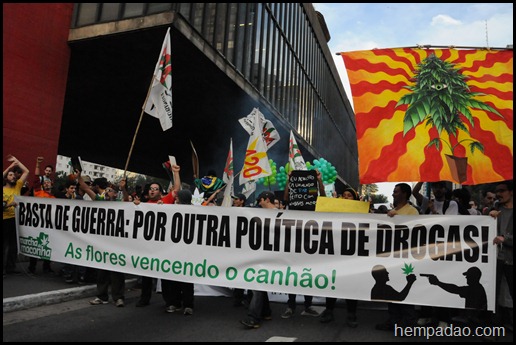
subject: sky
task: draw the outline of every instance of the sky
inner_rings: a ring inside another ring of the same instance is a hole
[[[444,4],[428,3],[411,3],[407,4],[393,3],[313,3],[314,8],[324,16],[331,38],[328,44],[338,71],[351,104],[353,105],[350,88],[344,63],[342,57],[336,54],[340,52],[363,50],[370,50],[376,48],[388,48],[411,47],[419,45],[504,48],[513,44],[513,3],[469,3],[465,4],[453,3]],[[392,202],[392,192],[396,183],[378,183],[379,189],[378,194],[384,194]]]

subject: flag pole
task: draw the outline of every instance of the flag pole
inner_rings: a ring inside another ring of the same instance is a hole
[[[124,173],[123,176],[125,179],[126,175],[128,166],[133,149],[135,144],[136,138],[137,135],[141,124],[144,113],[144,108],[147,103],[149,97],[153,82],[154,78],[154,75],[153,75],[146,97],[145,101],[144,101],[140,117],[133,138],[132,142],[126,162],[124,169]]]

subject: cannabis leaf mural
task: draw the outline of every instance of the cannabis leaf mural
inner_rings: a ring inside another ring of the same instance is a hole
[[[454,64],[442,60],[432,54],[422,61],[414,72],[415,86],[403,86],[413,92],[401,97],[395,107],[405,104],[409,105],[406,111],[403,122],[404,134],[426,120],[426,125],[436,128],[439,137],[432,139],[428,145],[430,147],[434,146],[440,152],[440,141],[444,142],[450,150],[453,157],[455,148],[464,142],[469,142],[470,150],[473,154],[476,149],[484,153],[484,147],[481,142],[470,139],[462,139],[453,146],[439,136],[444,130],[449,136],[458,137],[458,131],[461,130],[469,134],[469,130],[465,123],[474,128],[474,122],[469,108],[482,109],[503,117],[495,108],[473,98],[484,94],[476,92],[471,92],[465,80],[466,78]],[[455,167],[451,174],[461,183],[467,180],[466,167],[467,161],[463,161],[462,165],[458,165],[456,159],[450,158],[449,165]]]
[[[485,94],[477,92],[471,92],[465,80],[466,78],[454,64],[442,60],[432,54],[422,62],[414,72],[415,86],[403,86],[413,92],[401,97],[395,107],[405,104],[409,104],[403,121],[404,135],[410,130],[426,120],[427,125],[434,127],[440,135],[445,130],[449,135],[457,137],[459,129],[469,134],[468,126],[464,125],[466,121],[474,128],[474,122],[469,108],[482,109],[503,117],[495,108],[473,98]],[[471,152],[477,149],[483,152],[483,146],[479,141],[471,140]],[[434,145],[439,149],[439,140],[433,139],[429,145]],[[455,147],[449,146],[452,154]]]
[[[466,184],[488,183],[513,178],[513,50],[399,48],[339,53],[343,58],[350,82],[356,121],[360,184],[383,182],[448,180]],[[456,173],[453,164],[464,167],[463,174]]]

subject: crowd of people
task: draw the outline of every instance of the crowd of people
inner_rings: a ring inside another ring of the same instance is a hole
[[[32,186],[27,184],[29,169],[15,157],[11,155],[6,158],[10,165],[4,170],[3,201],[3,276],[21,273],[16,270],[17,246],[14,196],[25,195],[46,198],[60,198],[97,201],[120,201],[138,203],[173,204],[192,204],[192,191],[182,188],[179,165],[170,165],[170,170],[174,178],[168,190],[164,190],[160,183],[154,182],[134,192],[129,192],[126,180],[122,179],[117,185],[104,178],[93,179],[76,170],[57,193],[54,188],[53,167],[47,164],[42,172],[43,157],[37,157]],[[478,205],[466,187],[450,190],[446,181],[431,182],[431,192],[426,195],[420,193],[424,182],[418,182],[413,188],[405,183],[397,183],[393,191],[393,203],[390,209],[386,207],[371,212],[384,213],[389,217],[424,214],[449,215],[484,215],[497,218],[497,234],[491,243],[497,247],[497,301],[503,298],[500,291],[502,284],[506,284],[511,302],[510,306],[496,304],[496,314],[511,318],[500,322],[512,325],[512,310],[513,284],[513,184],[511,180],[496,183],[494,189],[485,189]],[[395,325],[411,326],[432,324],[445,325],[460,319],[473,324],[496,322],[493,315],[487,312],[487,303],[475,303],[459,313],[455,309],[439,307],[421,307],[419,314],[411,304],[388,303],[389,319],[376,327],[380,330],[393,330]],[[259,328],[262,320],[271,319],[271,311],[267,292],[234,288],[234,305],[247,307],[247,317],[240,321],[247,329]],[[194,283],[161,279],[160,284],[166,312],[193,315],[194,305]],[[124,307],[125,273],[96,269],[95,279],[97,286],[97,295],[89,304],[100,305],[109,303],[109,291],[116,307]],[[404,301],[416,278],[413,274],[407,276],[407,285],[399,292],[387,285],[388,271],[379,265],[371,271],[376,283],[370,300]],[[203,188],[205,199],[201,206],[220,206],[219,192],[225,188],[225,184],[212,175],[196,181],[196,186]],[[267,209],[289,209],[288,191],[281,200],[273,191],[264,191],[257,196],[255,207]],[[302,315],[319,317],[322,323],[335,321],[333,312],[337,299],[326,298],[324,311],[320,314],[312,308],[312,296],[304,296],[304,309]],[[87,279],[89,268],[66,264],[60,273],[67,283],[84,283]],[[141,277],[141,295],[136,307],[144,307],[150,304],[153,289],[157,279],[150,277]],[[429,278],[430,283],[452,293],[456,293],[467,300],[466,290],[443,282],[434,276]],[[348,327],[359,326],[357,315],[357,301],[346,299]],[[334,193],[334,197],[353,200],[361,199],[355,189],[348,185],[340,194]],[[290,318],[296,313],[296,294],[290,294],[283,318]],[[233,207],[249,207],[245,194],[238,194],[233,197]],[[471,285],[480,278],[478,272],[463,272]],[[43,273],[55,274],[49,260],[42,260]],[[28,268],[29,273],[35,273],[38,259],[30,258]],[[320,195],[325,196],[321,175],[317,172]],[[211,186],[216,189],[206,188],[206,182]],[[415,203],[409,201],[413,196]]]

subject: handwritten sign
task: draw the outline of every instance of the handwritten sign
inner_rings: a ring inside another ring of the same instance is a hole
[[[289,197],[288,204],[289,209],[294,210],[311,210],[315,211],[318,194],[318,183],[316,170],[293,170],[289,178],[288,185],[289,190],[288,197]]]

